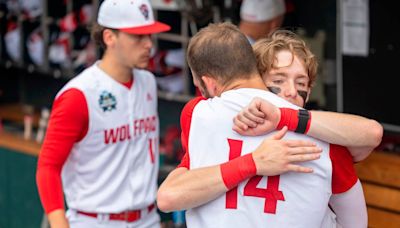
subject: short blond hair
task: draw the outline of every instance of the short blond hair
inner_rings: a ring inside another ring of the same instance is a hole
[[[311,52],[309,48],[303,40],[296,34],[290,31],[286,30],[278,30],[273,33],[267,38],[263,38],[256,42],[253,46],[253,50],[255,54],[257,62],[257,67],[260,74],[262,75],[266,72],[268,72],[277,67],[275,66],[277,53],[284,50],[290,51],[292,55],[297,57],[304,65],[309,77],[309,86],[312,87],[315,82],[317,74],[318,63],[315,55]]]

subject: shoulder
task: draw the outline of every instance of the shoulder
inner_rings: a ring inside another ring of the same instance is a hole
[[[190,168],[190,163],[189,148],[188,144],[189,140],[189,135],[191,124],[193,112],[194,109],[198,103],[207,99],[203,97],[196,97],[188,102],[184,107],[181,114],[181,120],[180,118],[182,132],[181,133],[181,141],[185,154],[183,158],[182,159],[181,164],[177,167],[184,167],[188,169]]]
[[[189,132],[193,114],[195,107],[202,101],[206,100],[206,98],[202,97],[196,97],[188,102],[184,107],[182,110],[180,120],[182,132],[188,134],[188,132]]]
[[[83,92],[88,88],[92,87],[97,83],[94,83],[94,80],[96,80],[96,69],[92,64],[92,66],[86,69],[82,72],[73,78],[66,84],[64,86],[57,94],[56,97],[57,98],[66,91],[71,89],[73,88],[79,90]]]
[[[141,69],[136,69],[136,67],[133,71],[133,72],[135,79],[136,80],[140,80],[146,82],[154,82],[155,84],[155,78],[154,74],[147,70]]]
[[[194,98],[187,103],[186,104],[182,110],[181,115],[181,121],[184,120],[191,119],[191,117],[196,106],[202,101],[206,100],[206,98],[205,98],[201,96]]]
[[[62,109],[66,107],[67,108],[73,110],[74,107],[77,107],[86,106],[86,99],[84,94],[81,90],[72,87],[61,91],[60,92],[57,96],[54,102],[53,107],[57,107]]]

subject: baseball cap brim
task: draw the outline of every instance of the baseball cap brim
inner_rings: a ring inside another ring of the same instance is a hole
[[[147,34],[152,34],[164,32],[168,31],[172,28],[169,25],[156,21],[153,24],[149,25],[136,27],[128,28],[121,28],[117,30],[119,30],[127,33],[140,35]]]

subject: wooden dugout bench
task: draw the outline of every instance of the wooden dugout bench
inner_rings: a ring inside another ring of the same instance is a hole
[[[369,221],[369,227],[378,228],[396,228],[400,227],[400,155],[377,151],[372,153],[366,160],[355,165],[357,173],[362,183],[367,204]]]

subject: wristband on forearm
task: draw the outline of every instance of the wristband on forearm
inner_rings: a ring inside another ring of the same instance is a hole
[[[249,154],[236,158],[220,165],[220,167],[222,178],[227,189],[230,189],[237,186],[240,183],[246,179],[256,175],[256,166],[251,152]]]
[[[279,123],[278,124],[277,129],[281,129],[285,126],[287,126],[289,131],[293,131],[297,133],[307,134],[308,131],[310,127],[311,121],[311,113],[308,111],[304,109],[297,110],[288,108],[280,108],[281,114],[281,118]]]

